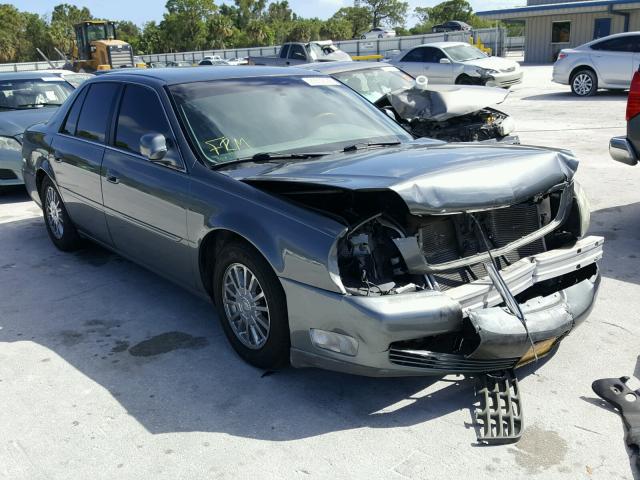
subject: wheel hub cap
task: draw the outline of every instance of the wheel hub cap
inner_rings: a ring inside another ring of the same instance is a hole
[[[242,344],[251,349],[259,349],[266,343],[270,329],[270,320],[268,303],[261,285],[256,277],[250,269],[241,263],[234,263],[228,267],[223,276],[223,301],[226,318],[236,337],[240,340]]]
[[[592,80],[589,75],[583,74],[579,74],[574,80],[574,88],[576,92],[580,95],[586,95],[591,91],[593,84]]]
[[[62,213],[61,202],[56,191],[52,186],[47,187],[45,204],[46,206],[46,215],[49,226],[55,238],[60,239],[64,233],[64,226]]]

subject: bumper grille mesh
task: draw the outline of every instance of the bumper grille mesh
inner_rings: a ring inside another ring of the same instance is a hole
[[[459,355],[440,353],[426,351],[406,350],[391,348],[389,351],[389,361],[394,364],[409,367],[421,368],[423,369],[453,373],[472,373],[498,371],[513,368],[519,359],[515,358],[500,359],[490,360],[468,359],[463,356]]]

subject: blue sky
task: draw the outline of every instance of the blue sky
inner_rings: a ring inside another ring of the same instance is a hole
[[[149,20],[161,20],[164,10],[165,0],[87,0],[80,2],[72,0],[11,0],[8,2],[13,4],[20,9],[43,14],[50,14],[54,6],[64,2],[75,5],[88,7],[95,16],[117,20],[130,20],[140,25]],[[313,17],[328,18],[337,10],[344,6],[349,6],[353,4],[353,0],[288,0],[295,12],[304,17]],[[475,11],[489,10],[526,4],[526,0],[470,0]],[[440,0],[409,0],[412,9],[417,6],[431,6],[437,4]],[[411,25],[416,22],[411,17],[407,23]],[[219,5],[222,0],[215,0]]]

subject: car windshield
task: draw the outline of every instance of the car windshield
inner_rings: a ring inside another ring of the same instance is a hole
[[[291,76],[281,77],[266,76],[262,77],[179,84],[170,87],[179,114],[193,143],[203,158],[214,165],[251,157],[259,153],[302,153],[339,151],[348,146],[361,143],[410,141],[412,137],[398,125],[348,88],[331,78],[322,76],[305,77]]]
[[[411,76],[392,66],[384,66],[360,70],[343,72],[333,74],[334,77],[365,97],[370,101],[374,103],[388,93],[396,91],[409,89],[415,86],[415,81]]]
[[[94,77],[94,75],[89,73],[66,73],[61,77],[76,88],[86,81]]]
[[[59,106],[70,96],[74,89],[69,83],[58,77],[42,77],[44,78],[28,79],[0,80],[0,110],[39,108],[49,106]]]
[[[458,46],[447,47],[443,49],[449,56],[452,60],[461,62],[478,59],[485,58],[488,56],[475,47],[470,45],[456,45]]]

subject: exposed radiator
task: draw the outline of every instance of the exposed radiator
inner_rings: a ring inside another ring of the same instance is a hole
[[[460,214],[448,216],[433,217],[428,224],[421,228],[420,233],[423,254],[429,264],[439,264],[474,255],[485,251],[485,246],[477,234],[475,223],[468,215]],[[538,205],[533,203],[523,203],[504,208],[474,214],[482,226],[492,248],[502,247],[541,228]],[[487,275],[483,265],[477,264],[462,269],[436,274],[435,278],[443,291]],[[545,251],[544,240],[540,239],[498,258],[500,268],[516,262],[522,258]]]

